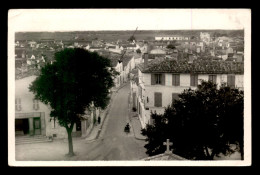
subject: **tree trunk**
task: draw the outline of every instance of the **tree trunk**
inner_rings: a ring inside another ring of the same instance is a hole
[[[214,151],[214,149],[210,155],[208,148],[209,147],[205,147],[207,158],[209,160],[213,160],[213,159],[215,155]]]
[[[68,156],[74,156],[75,155],[73,149],[72,133],[74,123],[72,123],[70,127],[66,127],[67,132],[68,136],[68,143],[69,149]]]

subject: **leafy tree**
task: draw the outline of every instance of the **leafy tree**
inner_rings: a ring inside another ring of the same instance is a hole
[[[136,41],[135,37],[132,35],[128,40],[128,41],[133,42],[135,40]]]
[[[46,63],[51,63],[49,62],[54,61],[52,59],[44,54],[42,54],[43,57]]]
[[[135,51],[139,54],[142,52],[140,51],[142,50],[138,49]]]
[[[218,110],[220,118],[220,123],[221,129],[223,132],[223,137],[231,143],[236,144],[237,146],[237,150],[240,151],[242,161],[244,158],[244,140],[243,136],[244,130],[243,131],[244,122],[243,118],[244,108],[243,109],[244,103],[244,92],[237,89],[232,89],[229,87],[224,85],[219,91],[219,101]]]
[[[176,48],[174,44],[170,44],[166,46],[168,47],[166,48],[171,49],[175,49]]]
[[[86,109],[90,107],[92,103],[97,107],[103,109],[108,105],[109,99],[109,89],[114,85],[113,78],[117,73],[111,66],[110,60],[98,55],[96,52],[92,53],[78,47],[77,49],[65,49],[56,53],[55,54],[55,60],[53,64],[46,63],[48,64],[41,69],[41,73],[31,85],[30,84],[29,90],[35,94],[35,98],[50,106],[51,110],[50,116],[58,119],[59,124],[64,127],[65,127],[68,135],[68,141],[69,151],[68,155],[74,155],[73,149],[72,136],[71,134],[75,123],[80,121],[80,116],[84,114]]]
[[[149,123],[145,129],[142,129],[142,134],[147,136],[146,141],[148,142],[145,146],[148,155],[154,155],[162,153],[165,151],[165,147],[162,143],[167,139],[170,139],[173,143],[172,147],[175,153],[188,159],[205,160],[212,160],[215,156],[219,156],[221,153],[225,155],[233,153],[235,151],[231,148],[231,144],[237,144],[243,159],[243,91],[239,91],[238,89],[232,89],[224,84],[218,89],[216,84],[210,82],[202,81],[196,90],[187,89],[179,95],[179,99],[174,101],[171,106],[168,106],[165,110],[164,114],[158,115],[156,112],[151,114],[154,123],[149,125]]]

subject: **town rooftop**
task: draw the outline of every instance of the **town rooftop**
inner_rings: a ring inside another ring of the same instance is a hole
[[[184,60],[176,60],[163,58],[159,58],[148,62],[146,67],[144,67],[144,63],[141,63],[138,67],[142,73],[190,73],[211,74],[228,74],[232,73],[237,74],[244,74],[244,63],[242,62],[230,62],[220,61],[202,60],[198,59],[193,61],[192,63],[188,63],[188,61]]]

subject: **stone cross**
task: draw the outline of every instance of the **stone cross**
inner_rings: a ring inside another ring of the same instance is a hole
[[[168,138],[166,142],[163,142],[163,145],[166,145],[167,149],[166,149],[165,153],[171,153],[170,149],[169,148],[173,143],[168,141],[170,140]]]

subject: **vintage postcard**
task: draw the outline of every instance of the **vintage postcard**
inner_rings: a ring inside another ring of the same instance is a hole
[[[252,161],[251,140],[251,9],[246,9],[10,9],[8,15],[8,158],[9,166],[250,166]]]

